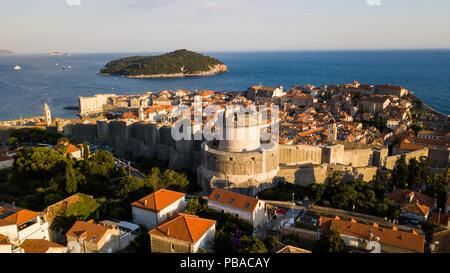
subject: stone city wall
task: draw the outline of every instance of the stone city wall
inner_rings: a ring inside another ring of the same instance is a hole
[[[401,155],[389,156],[386,159],[385,165],[383,166],[385,169],[392,170],[394,169],[397,162],[403,155],[406,157],[406,161],[408,162],[411,158],[416,158],[418,161],[422,155],[427,157],[429,153],[429,150],[426,148],[424,148],[413,152]]]

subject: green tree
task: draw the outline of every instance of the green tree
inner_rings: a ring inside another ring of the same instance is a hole
[[[83,156],[84,160],[88,160],[89,158],[89,147],[86,141],[87,140],[84,140],[83,145]]]
[[[263,242],[260,241],[257,237],[253,236],[248,236],[244,235],[240,240],[240,245],[237,252],[240,253],[267,253],[268,251],[266,247]]]
[[[340,253],[344,252],[345,248],[345,244],[336,228],[332,228],[326,233],[321,235],[320,239],[314,242],[312,252],[315,253]]]
[[[195,198],[191,198],[187,204],[185,210],[185,212],[193,215],[198,215],[200,212],[202,208],[202,206],[199,201],[199,198],[197,197],[193,197]]]
[[[11,137],[7,139],[6,144],[7,145],[12,148],[16,148],[18,144],[18,142],[19,142],[17,138],[13,137]]]
[[[263,242],[265,246],[268,251],[271,251],[279,241],[277,237],[270,235],[266,237],[265,237],[263,241]]]
[[[340,184],[342,181],[342,176],[340,172],[339,171],[335,171],[332,175],[331,180],[333,184]]]
[[[126,198],[128,199],[130,198],[130,194],[135,193],[141,190],[145,185],[144,180],[140,178],[132,176],[127,176],[120,178],[118,184],[116,185],[114,194],[117,198],[122,199],[122,200]]]
[[[394,185],[403,188],[407,188],[408,186],[407,180],[408,178],[408,166],[406,162],[406,156],[402,155],[400,159],[398,161],[394,169],[393,173],[392,178]]]
[[[78,192],[77,191],[77,181],[74,169],[73,168],[71,163],[69,162],[66,166],[66,170],[65,177],[66,181],[65,188],[66,192],[70,194]]]

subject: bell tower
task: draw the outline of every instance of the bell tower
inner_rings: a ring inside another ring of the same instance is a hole
[[[328,136],[327,138],[328,142],[336,141],[337,139],[337,127],[336,123],[334,119],[333,118],[328,126],[327,131]]]
[[[43,115],[44,113],[44,119],[47,126],[50,126],[52,122],[51,113],[49,106],[48,106],[46,102],[44,105],[44,110]]]

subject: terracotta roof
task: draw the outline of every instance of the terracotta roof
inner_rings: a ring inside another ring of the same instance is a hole
[[[67,233],[66,235],[69,236],[78,238],[82,238],[86,240],[97,244],[110,228],[106,226],[94,223],[93,220],[89,220],[91,221],[76,221],[75,223]]]
[[[400,248],[422,253],[424,252],[425,239],[425,235],[419,235],[415,232],[410,232],[398,231],[397,228],[392,228],[376,227],[372,225],[367,225],[323,217],[321,217],[319,221],[322,228],[322,232],[327,232],[332,227],[336,227],[339,233],[349,236],[365,239],[369,239],[369,233],[372,233],[374,238],[378,237],[380,243]]]
[[[3,219],[6,221],[13,223],[17,225],[20,225],[40,215],[40,214],[41,213],[32,211],[25,209],[23,209]]]
[[[402,211],[405,211],[419,215],[427,215],[430,209],[429,208],[429,207],[422,205],[416,203],[416,204],[407,205],[401,208]]]
[[[175,239],[180,240],[191,243],[196,243],[217,221],[201,218],[197,216],[185,214],[179,214],[179,216],[173,219],[162,224],[148,233],[151,235],[156,235]]]
[[[66,247],[50,241],[43,239],[26,239],[21,245],[21,247],[24,251],[26,253],[46,253],[49,249],[50,248],[59,248],[66,249]]]
[[[292,246],[288,245],[276,252],[277,253],[285,254],[289,253],[312,253],[312,252],[308,250],[302,249]]]
[[[162,189],[153,193],[142,198],[135,202],[131,203],[131,206],[137,207],[155,212],[159,212],[168,206],[186,195],[183,193]]]
[[[258,199],[241,194],[217,188],[215,188],[209,196],[208,200],[214,201],[225,205],[230,206],[235,208],[252,212],[254,211],[259,200]]]
[[[408,204],[417,203],[418,200],[420,205],[421,204],[426,206],[430,208],[434,206],[435,200],[435,199],[419,192],[415,192],[411,190],[397,189],[390,193],[389,198],[399,204]],[[408,196],[412,196],[411,201],[410,203],[408,199],[407,198]]]

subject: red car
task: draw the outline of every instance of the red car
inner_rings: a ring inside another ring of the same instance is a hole
[[[278,214],[286,214],[286,211],[284,209],[280,209],[275,212]]]

